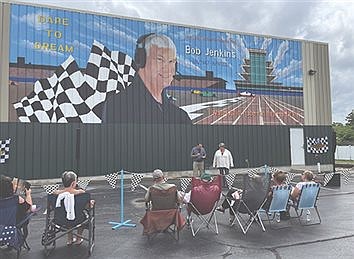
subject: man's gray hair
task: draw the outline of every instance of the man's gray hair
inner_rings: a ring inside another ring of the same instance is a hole
[[[70,187],[71,183],[77,180],[77,174],[72,171],[65,171],[62,175],[62,182],[65,188],[66,187]]]
[[[149,49],[152,45],[154,45],[160,48],[166,48],[173,49],[175,53],[177,52],[176,47],[173,41],[167,36],[159,34],[152,34],[145,39],[145,49],[147,53]]]

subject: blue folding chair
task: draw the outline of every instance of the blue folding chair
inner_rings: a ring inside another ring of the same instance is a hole
[[[320,189],[320,184],[318,183],[310,183],[312,184],[307,184],[302,187],[298,201],[291,205],[295,210],[296,214],[300,224],[303,225],[310,225],[321,224],[321,219],[317,206],[317,202]],[[318,221],[313,222],[312,220],[308,219],[309,215],[306,215],[307,219],[306,219],[304,224],[302,220],[301,220],[304,210],[310,212],[311,210],[316,212],[318,220]]]
[[[27,226],[30,219],[34,214],[33,212],[28,213],[22,221],[17,224],[16,219],[17,210],[19,202],[19,198],[16,194],[14,196],[0,200],[0,246],[6,246],[17,251],[17,258],[19,258],[22,247],[28,250],[31,250],[26,240],[28,233]]]
[[[288,185],[282,185],[280,186],[273,186],[272,189],[272,195],[269,207],[265,207],[262,212],[265,212],[267,216],[267,220],[269,223],[271,229],[276,229],[285,228],[283,227],[279,227],[273,228],[271,222],[273,222],[274,221],[276,214],[282,212],[286,212],[290,196],[292,186]]]

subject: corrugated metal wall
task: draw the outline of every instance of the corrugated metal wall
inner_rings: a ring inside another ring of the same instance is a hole
[[[328,45],[304,41],[302,44],[304,82],[304,107],[305,125],[332,125],[332,107],[331,100],[330,81],[329,60]],[[310,70],[315,71],[315,74],[311,74]]]
[[[210,127],[193,125],[188,127],[177,125],[162,126],[156,125],[125,125],[109,124],[105,125],[65,124],[45,124],[33,123],[29,124],[17,123],[0,123],[0,139],[11,138],[10,151],[10,157],[5,164],[0,164],[0,172],[18,176],[29,179],[59,177],[64,170],[72,169],[79,172],[81,176],[101,175],[123,169],[134,172],[148,172],[158,168],[169,171],[192,170],[192,162],[190,158],[190,152],[193,146],[200,142],[204,144],[207,152],[206,166],[211,166],[214,152],[220,142],[225,142],[234,157],[236,168],[247,168],[246,158],[252,168],[266,164],[273,166],[283,166],[290,165],[290,159],[289,126],[218,126]],[[304,127],[304,137],[331,136],[332,132],[331,127],[326,126]],[[330,140],[328,153],[320,155],[321,164],[331,164],[333,156],[333,144]],[[306,151],[306,165],[317,164],[317,159]],[[79,143],[80,154],[77,153],[77,143]]]

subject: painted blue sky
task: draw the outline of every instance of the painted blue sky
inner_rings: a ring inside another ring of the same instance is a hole
[[[301,42],[297,41],[251,35],[231,33],[151,22],[147,22],[81,13],[28,6],[13,5],[11,15],[11,36],[10,61],[15,63],[18,56],[25,57],[27,63],[56,66],[61,64],[71,53],[80,67],[86,67],[87,61],[93,41],[97,40],[111,50],[118,50],[124,52],[133,57],[137,38],[151,32],[164,34],[170,37],[176,45],[178,58],[178,72],[185,75],[193,75],[204,76],[207,70],[213,71],[214,76],[227,80],[227,89],[234,89],[234,80],[241,79],[239,75],[242,71],[242,65],[244,58],[248,58],[248,48],[266,50],[267,61],[272,61],[275,68],[273,74],[277,76],[275,81],[287,86],[297,87],[302,86]],[[65,50],[65,45],[73,46],[74,51],[70,53],[51,50],[35,50],[35,43],[55,43],[57,48],[62,45]],[[39,15],[47,17],[55,17],[66,18],[68,25],[44,23],[38,21]],[[234,57],[206,56],[207,49],[221,51],[225,53],[234,53]],[[188,47],[196,49],[196,54],[188,54]],[[60,32],[56,35],[61,37],[57,38],[53,35],[56,30]],[[52,31],[48,37],[48,30]]]

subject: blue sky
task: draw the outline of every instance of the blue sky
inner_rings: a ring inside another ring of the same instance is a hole
[[[302,87],[301,41],[276,38],[218,31],[141,21],[73,12],[26,6],[13,6],[11,17],[11,41],[10,56],[11,62],[15,62],[18,56],[24,56],[27,63],[46,65],[59,65],[71,54],[75,59],[80,67],[85,67],[93,40],[97,40],[111,50],[119,50],[133,57],[137,38],[142,35],[153,32],[167,35],[176,43],[178,59],[178,72],[185,75],[195,75],[204,76],[206,70],[214,71],[214,76],[222,78],[227,81],[227,89],[234,89],[234,80],[240,79],[241,65],[244,59],[249,57],[248,48],[266,50],[267,61],[273,61],[275,81],[287,86]],[[36,42],[41,44],[46,43],[55,43],[57,48],[62,45],[64,49],[66,44],[75,50],[71,53],[56,50],[35,50]],[[65,26],[62,19],[59,24],[51,24],[49,19],[44,22],[38,22],[38,16],[66,18]],[[227,57],[215,56],[211,57],[205,55],[208,49],[215,50],[220,50],[224,53],[234,53]],[[188,53],[193,48],[196,54]]]

